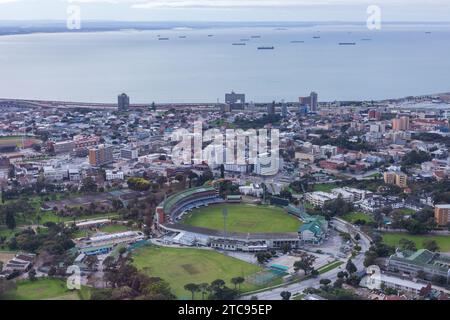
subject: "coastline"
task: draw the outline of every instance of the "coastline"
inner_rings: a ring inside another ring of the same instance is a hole
[[[352,21],[288,21],[284,22],[276,21],[250,21],[224,22],[220,21],[202,22],[194,22],[190,21],[182,22],[178,21],[168,22],[144,22],[138,21],[134,22],[118,21],[87,21],[82,23],[82,28],[77,30],[71,30],[67,29],[65,21],[40,22],[38,21],[25,28],[21,25],[22,21],[16,21],[12,20],[0,22],[0,37],[5,36],[13,36],[39,34],[81,33],[119,32],[122,31],[152,31],[163,30],[179,31],[224,28],[305,28],[317,27],[338,26],[366,27],[364,23]],[[448,26],[450,29],[450,21],[433,22],[393,21],[384,22],[384,26],[423,27],[439,27]]]

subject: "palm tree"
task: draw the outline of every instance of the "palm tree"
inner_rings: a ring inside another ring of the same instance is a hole
[[[208,291],[209,286],[208,283],[202,283],[200,284],[199,285],[199,289],[201,292],[202,296],[202,300],[205,300],[205,296]]]
[[[238,292],[240,292],[240,287],[243,282],[245,282],[245,279],[242,277],[236,277],[231,279],[231,283],[235,284],[234,285],[234,289],[236,290],[236,286],[238,285]]]
[[[193,283],[189,283],[184,286],[184,289],[191,292],[192,296],[192,300],[194,300],[194,296],[195,292],[198,292],[200,290],[199,285]]]

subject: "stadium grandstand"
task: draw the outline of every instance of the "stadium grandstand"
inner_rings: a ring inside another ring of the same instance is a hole
[[[299,247],[302,243],[317,244],[321,243],[326,237],[328,229],[328,224],[323,217],[315,216],[309,216],[303,207],[297,207],[290,204],[283,207],[287,214],[294,215],[305,223],[297,232],[275,233],[247,233],[229,232],[216,230],[183,224],[181,221],[184,215],[194,209],[206,206],[224,203],[233,203],[241,201],[241,196],[228,196],[226,200],[222,199],[219,195],[218,191],[213,187],[202,186],[185,190],[179,193],[172,195],[163,201],[156,209],[156,220],[159,230],[165,234],[163,242],[191,246],[207,246],[218,249],[233,251],[248,251],[252,252],[270,249],[278,249],[287,245],[293,248]]]
[[[224,201],[219,195],[218,191],[212,187],[202,187],[192,188],[173,195],[169,197],[156,208],[156,217],[158,225],[162,225],[166,222],[172,223],[177,221],[181,218],[183,214],[195,208],[206,206],[210,204],[223,203]]]
[[[122,244],[132,244],[144,240],[145,236],[142,232],[138,231],[127,231],[117,233],[100,235],[87,238],[82,238],[77,244],[77,248],[79,252],[88,255],[92,255],[103,254],[108,253],[112,251],[115,246]]]

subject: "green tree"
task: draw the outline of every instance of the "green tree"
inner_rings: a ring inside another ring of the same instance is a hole
[[[235,290],[237,285],[238,287],[238,292],[240,292],[240,288],[241,284],[245,282],[245,279],[242,277],[236,277],[231,279],[231,283],[234,284],[234,288]]]
[[[36,279],[36,271],[33,267],[28,273],[28,279],[31,281],[35,281]]]
[[[97,185],[93,179],[93,178],[89,176],[85,178],[84,178],[82,182],[82,185],[81,190],[84,192],[96,192],[97,190]]]
[[[220,175],[223,180],[225,177],[225,169],[224,164],[221,164],[220,167]]]
[[[349,259],[346,265],[346,269],[350,275],[356,272],[357,270],[356,266],[354,264],[351,259]]]
[[[263,264],[267,262],[271,257],[271,254],[268,252],[260,251],[255,254],[255,256],[259,264]]]
[[[193,283],[189,283],[184,286],[184,289],[191,292],[192,296],[191,297],[192,300],[194,300],[194,297],[195,293],[200,291],[199,285]]]
[[[11,210],[7,210],[5,218],[5,223],[9,229],[14,230],[16,227],[16,222],[14,214],[15,213]]]
[[[205,297],[208,292],[209,287],[208,283],[203,283],[199,284],[199,289],[202,295],[202,300],[205,300]]]
[[[408,239],[402,238],[399,242],[399,246],[402,250],[406,250],[415,251],[417,250],[416,245],[414,242]]]
[[[290,300],[291,294],[291,292],[287,291],[282,291],[280,294],[280,295],[282,298],[282,300]]]
[[[305,272],[305,276],[306,275],[315,268],[312,267],[316,259],[316,257],[312,255],[306,254],[301,257],[301,260],[294,262],[294,269],[297,273],[298,270],[302,270]]]
[[[439,246],[436,241],[431,239],[428,239],[423,242],[423,247],[428,250],[434,252],[436,252],[440,250]]]

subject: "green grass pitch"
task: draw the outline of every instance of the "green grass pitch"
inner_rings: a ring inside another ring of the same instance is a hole
[[[228,205],[214,205],[195,209],[184,217],[183,223],[189,225],[217,230],[224,230],[224,219],[222,213],[223,208],[228,208],[227,227],[227,231],[231,232],[252,233],[267,233],[290,232],[296,232],[302,224],[300,220],[293,216],[289,215],[281,208],[270,206],[260,206],[245,204],[232,204]]]
[[[435,240],[439,247],[441,252],[450,252],[450,236],[440,235],[412,235],[405,233],[383,233],[382,238],[383,238],[383,242],[389,245],[394,246],[398,246],[401,239],[404,238],[413,241],[416,245],[417,249],[423,248],[423,242],[426,240]]]
[[[136,250],[133,256],[133,264],[139,269],[151,276],[160,277],[169,283],[173,293],[180,299],[191,299],[191,293],[185,290],[184,286],[189,283],[209,283],[217,279],[221,279],[225,281],[227,286],[234,288],[230,281],[232,278],[240,276],[245,277],[257,273],[263,268],[211,250],[188,248],[174,248],[150,246]],[[258,289],[255,285],[249,283],[245,283],[240,286],[242,292]],[[201,293],[196,293],[195,298],[201,300]]]

